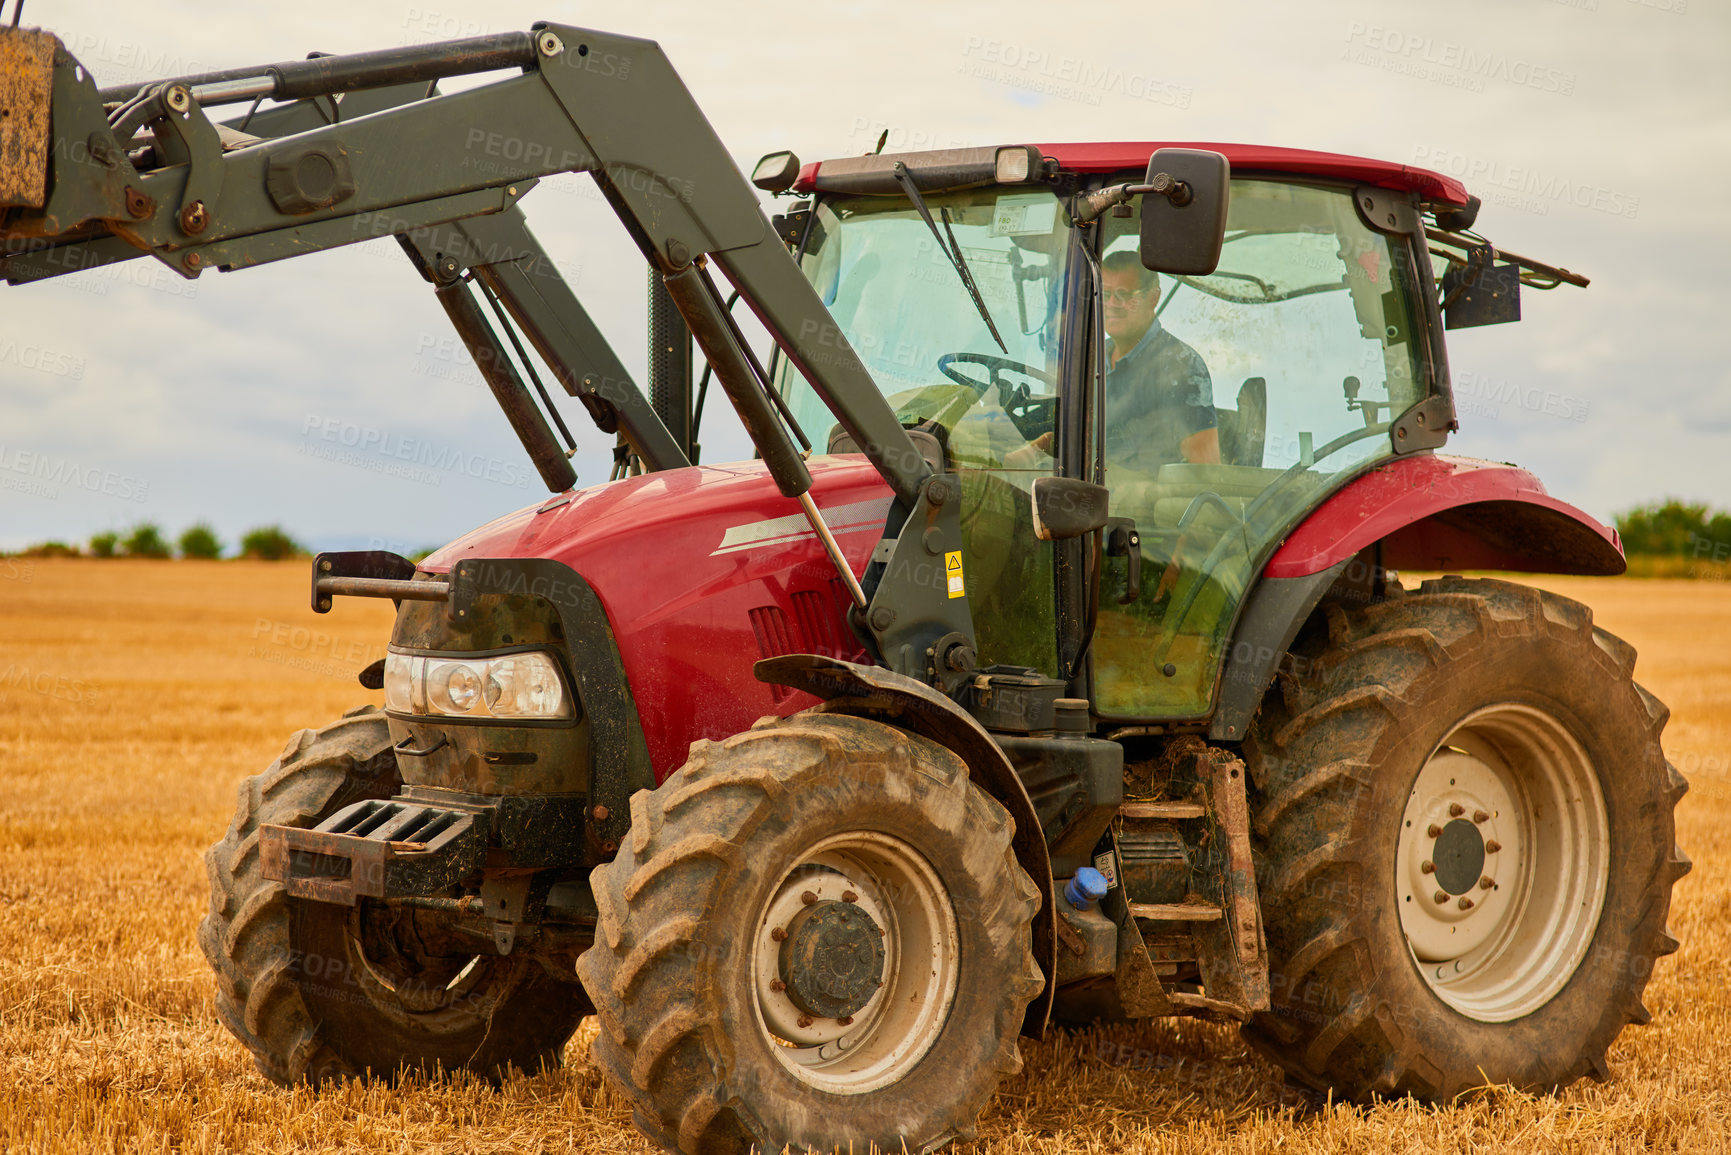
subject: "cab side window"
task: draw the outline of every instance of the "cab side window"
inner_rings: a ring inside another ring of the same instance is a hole
[[[1141,536],[1143,582],[1137,597],[1120,606],[1127,568],[1121,560],[1107,574],[1093,652],[1095,693],[1103,713],[1121,717],[1203,716],[1209,710],[1227,632],[1259,565],[1297,519],[1368,463],[1391,454],[1388,424],[1422,395],[1415,291],[1400,249],[1361,222],[1348,189],[1251,180],[1235,180],[1219,269],[1207,277],[1140,276],[1136,219],[1106,218],[1102,262],[1107,373],[1104,470],[1113,514],[1133,518]]]

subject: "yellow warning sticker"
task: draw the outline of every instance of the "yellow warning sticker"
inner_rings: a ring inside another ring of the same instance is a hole
[[[962,551],[950,551],[945,554],[948,597],[952,599],[965,596],[962,556]]]

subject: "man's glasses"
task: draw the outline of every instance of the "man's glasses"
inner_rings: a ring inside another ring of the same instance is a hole
[[[1131,304],[1143,299],[1146,295],[1145,290],[1139,289],[1126,290],[1114,289],[1112,290],[1103,290],[1103,298],[1106,303],[1115,304]]]

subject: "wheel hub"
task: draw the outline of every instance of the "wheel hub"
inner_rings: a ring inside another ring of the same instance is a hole
[[[854,1015],[876,994],[883,976],[886,956],[882,930],[865,910],[851,902],[827,900],[807,906],[792,918],[779,953],[779,969],[789,1000],[810,1016],[838,1019]]]
[[[760,1025],[775,1057],[800,1081],[838,1095],[862,1094],[894,1081],[919,1061],[936,1039],[955,997],[959,960],[955,914],[942,881],[920,853],[896,837],[875,831],[848,831],[824,838],[799,855],[767,900],[758,918],[751,963]]]
[[[1486,860],[1485,841],[1477,826],[1466,818],[1456,818],[1447,823],[1435,841],[1432,851],[1437,886],[1449,894],[1459,896],[1478,888]]]
[[[1513,816],[1520,810],[1511,783],[1484,760],[1459,749],[1444,749],[1433,756],[1413,786],[1401,834],[1402,886],[1402,923],[1417,957],[1425,961],[1455,960],[1493,938],[1510,909],[1504,875],[1518,870],[1523,843]]]

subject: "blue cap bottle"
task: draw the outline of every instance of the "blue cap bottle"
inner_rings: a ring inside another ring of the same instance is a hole
[[[1064,891],[1064,897],[1072,906],[1081,911],[1091,910],[1107,894],[1109,887],[1105,877],[1097,870],[1091,867],[1082,867],[1067,884]]]

